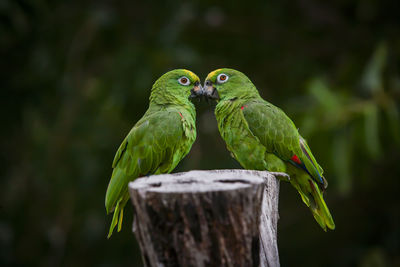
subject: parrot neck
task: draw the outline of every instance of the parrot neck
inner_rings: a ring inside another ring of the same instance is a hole
[[[258,99],[262,98],[261,97],[258,91],[253,84],[250,86],[237,86],[234,90],[229,88],[226,90],[221,94],[220,95],[221,97],[219,102],[224,101],[240,101],[238,102],[245,101]]]
[[[177,94],[173,91],[172,90],[168,90],[168,86],[163,86],[156,82],[153,87],[151,93],[149,100],[150,100],[150,107],[155,107],[153,108],[162,107],[166,107],[170,106],[179,107],[177,106],[182,107],[186,110],[190,111],[191,110],[195,110],[194,104],[188,99],[189,95],[187,97],[183,95]]]
[[[262,99],[257,90],[254,88],[255,90],[248,91],[242,94],[240,94],[240,97],[232,96],[226,96],[220,99],[217,104],[215,111],[215,113],[217,117],[221,114],[231,114],[232,112],[236,112],[243,108],[245,105],[251,101],[256,100]]]
[[[184,106],[188,108],[194,108],[194,106],[192,102],[188,99],[186,99],[181,97],[177,97],[172,95],[158,95],[154,96],[153,93],[150,97],[150,104],[160,105],[163,106],[174,105]]]
[[[248,100],[247,99],[237,98],[231,98],[233,99],[228,99],[220,100],[217,105],[215,111],[215,115],[216,113],[217,117],[221,114],[231,114],[232,112],[239,111],[241,107],[245,105],[245,104]]]
[[[170,108],[174,108],[178,110],[182,113],[186,113],[190,114],[190,117],[194,119],[196,115],[194,104],[189,100],[180,99],[175,97],[163,97],[157,96],[152,97],[153,95],[150,96],[150,100],[149,109],[152,110],[162,110]]]
[[[258,92],[258,91],[255,90],[250,93],[248,92],[239,96],[229,96],[221,97],[221,99],[219,100],[217,105],[221,105],[238,106],[242,105],[247,102],[253,100],[257,100],[262,99]]]

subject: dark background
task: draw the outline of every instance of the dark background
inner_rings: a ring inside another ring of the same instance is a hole
[[[139,266],[141,262],[138,246],[131,232],[132,212],[128,205],[122,232],[107,240],[106,236],[111,218],[105,214],[104,201],[105,192],[110,176],[113,157],[121,141],[147,108],[151,86],[160,75],[174,68],[188,68],[204,79],[208,72],[221,67],[235,68],[247,74],[259,89],[263,97],[281,108],[294,120],[302,135],[306,137],[330,184],[325,197],[336,222],[337,229],[326,233],[321,230],[290,184],[281,183],[278,240],[282,266],[399,266],[400,211],[400,132],[399,128],[400,68],[400,10],[398,1],[364,0],[353,1],[339,0],[328,2],[311,0],[254,2],[250,1],[195,2],[165,1],[161,2],[143,1],[48,1],[2,0],[0,4],[0,81],[1,85],[0,216],[0,266]],[[206,103],[197,103],[198,137],[191,151],[175,170],[240,168],[230,156],[218,133],[211,106]]]

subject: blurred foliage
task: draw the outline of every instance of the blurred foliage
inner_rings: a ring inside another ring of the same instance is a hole
[[[366,67],[360,82],[360,96],[348,95],[352,88],[345,88],[331,89],[326,80],[322,78],[315,78],[310,81],[307,86],[310,104],[306,107],[299,106],[298,113],[304,112],[301,124],[302,133],[310,137],[326,131],[334,134],[331,139],[332,143],[329,147],[325,145],[325,149],[330,150],[333,168],[333,178],[336,182],[340,193],[345,194],[351,194],[351,181],[355,178],[354,161],[359,160],[359,154],[352,153],[359,147],[365,149],[366,160],[379,160],[384,156],[383,152],[389,149],[382,144],[381,135],[391,140],[390,146],[399,147],[400,141],[399,121],[400,123],[399,111],[395,101],[400,91],[400,83],[387,85],[387,90],[385,90],[383,73],[387,60],[387,48],[386,44],[380,44],[376,49]],[[356,181],[358,185],[363,181]],[[392,77],[397,79],[400,77]]]
[[[323,233],[293,189],[282,182],[280,199],[279,246],[282,266],[400,266],[399,164],[400,152],[399,108],[400,90],[400,24],[397,1],[360,0],[323,2],[308,0],[265,2],[250,1],[240,2],[224,1],[217,3],[206,1],[189,3],[178,1],[50,1],[2,0],[0,4],[0,41],[1,119],[2,125],[1,140],[0,255],[0,265],[27,266],[99,266],[141,265],[140,252],[131,232],[132,211],[128,209],[123,231],[106,241],[106,232],[111,218],[105,216],[104,195],[111,172],[111,164],[115,151],[131,127],[146,112],[151,84],[161,75],[172,68],[188,68],[204,78],[208,72],[220,67],[231,67],[243,71],[256,84],[264,98],[282,108],[294,121],[308,141],[330,183],[325,197],[337,224],[336,231]],[[206,103],[196,103],[197,111],[198,138],[189,154],[175,171],[240,167],[229,155],[218,133],[211,106]]]

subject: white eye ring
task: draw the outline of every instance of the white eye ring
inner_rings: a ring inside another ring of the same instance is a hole
[[[189,79],[190,78],[185,77],[187,76],[183,76],[179,78],[178,81],[180,84],[186,86],[190,84],[191,83]]]
[[[223,73],[222,73],[218,75],[217,78],[217,82],[221,84],[227,82],[229,78],[229,76]]]

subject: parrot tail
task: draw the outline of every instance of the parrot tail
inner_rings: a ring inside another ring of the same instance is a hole
[[[306,181],[310,184],[305,183],[299,184],[295,179],[291,179],[290,181],[300,194],[303,201],[310,209],[315,219],[324,231],[328,229],[335,230],[335,224],[328,208],[323,198],[323,195],[315,181],[308,177]]]
[[[113,218],[110,226],[109,231],[107,238],[109,239],[111,236],[113,232],[118,223],[118,226],[117,231],[120,232],[122,226],[123,214],[124,208],[129,198],[129,193],[127,192],[118,200],[114,210]]]
[[[310,194],[311,196],[309,205],[308,205],[315,219],[324,230],[325,232],[327,227],[332,230],[336,229],[335,228],[335,225],[333,219],[327,206],[323,198],[322,192],[321,192],[319,188],[313,180],[309,179],[309,182],[311,190]]]

